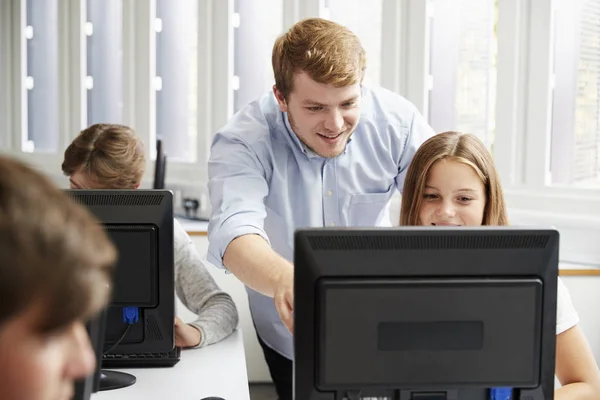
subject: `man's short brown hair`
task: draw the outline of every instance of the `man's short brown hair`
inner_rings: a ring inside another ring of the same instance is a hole
[[[358,38],[354,33],[344,26],[328,20],[319,18],[310,18],[298,22],[276,40],[272,54],[272,63],[276,87],[286,99],[293,90],[293,79],[295,73],[304,72],[312,79],[320,83],[341,87],[362,83],[366,67],[366,56],[365,51]]]
[[[82,131],[65,151],[62,166],[62,170],[65,175],[70,176],[78,172],[82,173],[87,177],[92,179],[98,184],[108,189],[132,189],[137,187],[141,182],[145,169],[145,150],[142,142],[131,128],[123,125],[113,124],[94,124]]]
[[[106,235],[102,226],[90,213],[59,189],[48,179],[24,164],[0,155],[0,325],[32,306],[40,304],[42,308],[38,328],[42,333],[62,328],[77,320],[85,320],[103,307],[109,299],[111,274],[116,257],[116,250]]]

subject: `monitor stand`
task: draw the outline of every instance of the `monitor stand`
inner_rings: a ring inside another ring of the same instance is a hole
[[[136,381],[136,377],[130,374],[122,372],[102,369],[100,372],[99,391],[104,391],[118,389],[126,387],[133,385]]]

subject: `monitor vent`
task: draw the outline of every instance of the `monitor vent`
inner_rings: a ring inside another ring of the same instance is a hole
[[[316,251],[344,251],[387,250],[391,251],[402,249],[426,250],[431,249],[520,249],[543,248],[547,246],[549,235],[525,235],[519,236],[509,235],[487,236],[462,235],[444,236],[404,236],[382,235],[366,235],[364,236],[312,236],[308,237],[311,248]]]
[[[79,194],[73,192],[71,195],[75,201],[86,206],[109,206],[113,205],[134,206],[157,206],[161,204],[164,198],[164,194],[152,194],[154,195],[142,194],[137,195],[135,194]]]
[[[154,316],[150,315],[148,316],[147,316],[145,321],[146,323],[146,334],[151,338],[155,340],[162,340],[163,338],[157,322]]]

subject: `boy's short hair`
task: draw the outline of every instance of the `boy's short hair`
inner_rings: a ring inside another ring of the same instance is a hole
[[[53,184],[50,180],[19,161],[0,156],[0,325],[34,305],[41,305],[39,325],[35,327],[41,332],[48,332],[65,327],[77,320],[85,320],[101,309],[109,299],[111,274],[116,257],[116,250],[106,235],[102,226],[90,213]]]
[[[62,171],[67,177],[80,172],[105,188],[116,189],[132,189],[137,187],[141,182],[145,169],[145,152],[143,143],[136,135],[133,129],[124,125],[112,124],[94,124],[82,131],[67,148],[64,153],[64,160],[62,164]]]
[[[272,63],[276,87],[286,99],[293,90],[294,74],[300,72],[305,72],[312,79],[320,83],[329,84],[335,87],[343,87],[362,83],[366,67],[366,53],[358,38],[354,33],[344,26],[322,18],[310,18],[298,22],[276,40],[272,53]]]

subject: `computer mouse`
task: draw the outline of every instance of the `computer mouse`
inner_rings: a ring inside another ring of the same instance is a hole
[[[211,396],[212,397],[206,397],[199,400],[225,400],[224,398]]]

